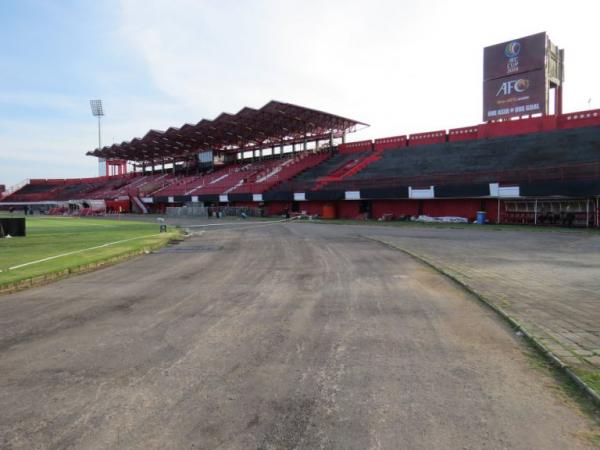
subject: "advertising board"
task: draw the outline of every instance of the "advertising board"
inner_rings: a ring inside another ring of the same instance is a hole
[[[487,121],[507,118],[517,116],[528,115],[545,112],[546,104],[546,78],[544,69],[539,69],[525,73],[507,77],[484,81],[483,104],[483,120]]]
[[[536,34],[490,46],[484,48],[484,81],[518,74],[545,68],[546,60],[547,36],[545,32]]]

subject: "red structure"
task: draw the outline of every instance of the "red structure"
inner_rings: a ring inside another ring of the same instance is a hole
[[[152,129],[140,138],[87,152],[103,161],[107,177],[73,180],[30,180],[6,191],[0,206],[37,202],[80,202],[87,211],[95,211],[93,202],[104,202],[107,209],[123,211],[163,211],[167,206],[198,205],[258,206],[275,215],[286,209],[325,217],[399,219],[409,216],[460,216],[473,220],[478,211],[485,211],[489,220],[496,222],[600,226],[600,110],[562,114],[562,92],[564,51],[552,43],[545,32],[484,48],[484,123],[459,128],[393,136],[346,143],[346,135],[367,124],[352,119],[275,100],[258,109],[246,107],[234,114],[224,113],[213,119],[160,131]],[[134,173],[127,174],[127,163],[133,163]],[[554,112],[549,108],[554,88]],[[57,205],[60,212],[71,206]]]
[[[323,118],[311,132],[291,128],[297,121],[289,111],[279,124],[282,135],[265,137],[256,123],[251,136],[262,136],[261,144],[245,141],[234,147],[232,136],[241,126],[239,122],[230,129],[221,123],[219,132],[214,134],[223,137],[215,152],[235,157],[190,174],[185,165],[194,151],[205,151],[206,147],[178,147],[172,142],[174,129],[163,133],[161,138],[154,132],[148,133],[142,142],[120,144],[102,149],[102,156],[116,162],[113,176],[67,180],[31,180],[5,197],[0,206],[18,203],[96,200],[104,201],[107,209],[114,211],[163,211],[165,207],[192,204],[244,206],[262,206],[269,214],[281,214],[285,209],[328,217],[355,218],[400,219],[409,216],[460,216],[473,220],[478,211],[485,210],[489,221],[507,223],[600,225],[600,110],[594,110],[487,123],[459,128],[330,145],[335,135],[339,141],[343,134],[361,123],[320,112],[311,118]],[[153,165],[161,160],[181,161],[168,169],[122,174],[126,161],[129,156],[141,157],[134,162]],[[287,152],[271,152],[261,157],[261,150],[318,138],[327,145]],[[389,172],[386,161],[398,161],[394,167],[414,167],[414,171]],[[242,157],[246,148],[252,148],[252,157]],[[458,165],[457,155],[463,155],[466,160]],[[64,205],[56,211],[65,212]]]
[[[170,127],[166,131],[150,130],[144,137],[88,152],[88,155],[104,158],[108,161],[116,159],[135,162],[143,168],[160,166],[164,167],[165,163],[172,164],[174,168],[177,163],[193,166],[197,154],[207,150],[226,161],[233,161],[241,154],[251,151],[253,158],[262,156],[261,150],[270,149],[274,154],[277,147],[282,151],[283,146],[292,146],[294,153],[298,144],[306,151],[308,143],[314,143],[318,149],[320,143],[326,142],[332,148],[336,138],[344,140],[347,133],[355,131],[358,126],[369,126],[361,122],[321,111],[278,101],[271,101],[259,109],[245,107],[235,114],[223,113],[213,120],[204,119],[194,125],[186,124],[180,127]]]
[[[345,144],[345,149],[355,149],[362,152],[366,149],[384,149],[435,144],[440,143],[518,135],[600,125],[600,109],[556,115],[529,117],[513,120],[492,122],[447,130],[439,130],[414,134],[407,136],[400,136],[380,138],[370,141],[362,141]]]
[[[338,149],[340,153],[356,153],[373,150],[373,142],[370,140],[363,140],[365,141],[360,141],[349,143],[345,143],[340,145]]]
[[[408,139],[406,135],[396,136],[384,138],[375,139],[374,144],[374,151],[384,150],[392,148],[399,148],[407,146],[407,141]]]

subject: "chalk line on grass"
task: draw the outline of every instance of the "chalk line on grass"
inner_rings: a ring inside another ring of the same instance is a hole
[[[13,270],[32,265],[63,257],[88,251],[107,247],[113,245],[131,241],[144,238],[152,237],[161,235],[160,233],[156,234],[141,236],[133,238],[106,243],[101,245],[78,250],[57,255],[29,262],[14,266],[8,268],[8,270]]]

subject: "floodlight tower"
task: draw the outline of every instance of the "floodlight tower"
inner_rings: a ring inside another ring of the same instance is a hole
[[[104,114],[102,100],[98,99],[99,100],[90,100],[91,111],[94,116],[98,118],[98,150],[102,149],[101,148],[101,118]]]
[[[104,114],[102,100],[99,99],[95,100],[90,100],[90,105],[93,116],[97,117],[98,123],[98,150],[102,149],[101,148],[101,118]],[[102,176],[107,175],[107,169],[105,165],[105,161],[103,158],[99,158],[99,175]]]

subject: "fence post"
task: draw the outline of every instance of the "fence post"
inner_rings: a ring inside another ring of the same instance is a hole
[[[497,209],[497,224],[500,224],[500,196],[498,196]]]
[[[586,228],[589,228],[589,198],[587,198],[586,201]]]

